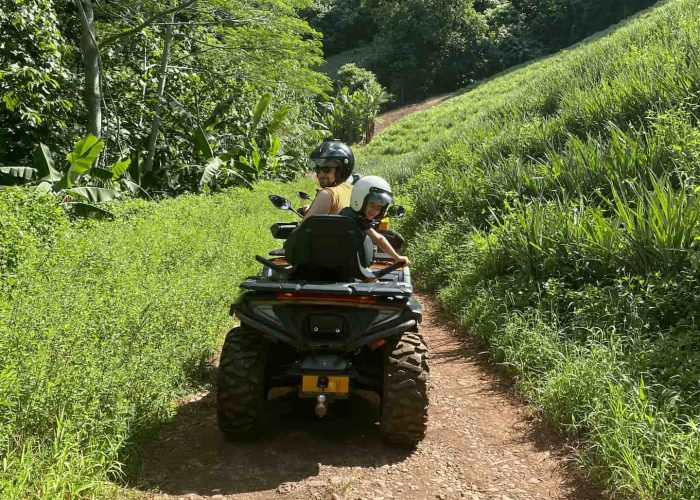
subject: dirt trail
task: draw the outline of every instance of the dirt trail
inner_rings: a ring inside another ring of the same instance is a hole
[[[274,400],[272,411],[278,415],[264,438],[257,442],[235,443],[225,441],[216,425],[214,392],[193,397],[182,405],[174,422],[165,428],[158,439],[145,453],[141,480],[144,498],[313,499],[351,500],[362,499],[484,499],[507,500],[544,499],[596,499],[602,497],[565,465],[569,453],[555,437],[527,418],[527,412],[469,338],[437,321],[433,301],[421,296],[426,311],[422,331],[428,343],[431,355],[429,426],[426,438],[415,451],[398,450],[382,444],[376,423],[376,407],[361,399],[344,406],[336,404],[334,413],[322,421],[313,416],[312,403],[294,398]]]
[[[450,93],[430,98],[422,102],[409,105],[389,111],[378,116],[378,118],[375,122],[375,136],[379,134],[390,125],[394,122],[412,113],[425,110],[437,105],[454,96],[459,94],[460,91]]]

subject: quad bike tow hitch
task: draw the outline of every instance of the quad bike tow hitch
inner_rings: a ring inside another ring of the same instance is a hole
[[[317,396],[316,401],[315,411],[317,416],[321,418],[327,415],[327,399],[325,395],[322,394]]]

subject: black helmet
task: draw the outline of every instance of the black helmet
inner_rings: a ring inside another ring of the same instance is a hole
[[[316,164],[319,165],[327,160],[335,160],[339,162],[341,166],[337,169],[336,178],[339,183],[343,182],[352,174],[354,166],[354,155],[350,147],[341,141],[336,139],[325,139],[321,145],[314,149],[309,158]]]

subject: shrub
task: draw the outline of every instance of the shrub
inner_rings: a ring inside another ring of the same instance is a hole
[[[390,100],[390,96],[376,80],[371,72],[358,67],[353,64],[346,64],[340,68],[336,94],[327,102],[322,104],[326,111],[325,122],[333,136],[349,144],[354,144],[362,142],[367,143],[371,140],[374,133],[374,122],[382,105]]]
[[[39,194],[20,188],[7,188],[0,190],[0,241],[0,280],[13,273],[22,260],[35,250],[50,249],[57,236],[68,226],[68,220],[64,210],[53,196],[46,194]]]

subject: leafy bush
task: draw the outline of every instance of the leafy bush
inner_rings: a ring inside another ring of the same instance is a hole
[[[353,64],[346,64],[339,69],[336,84],[336,93],[329,101],[321,104],[326,111],[324,119],[326,125],[333,136],[349,144],[354,144],[362,142],[367,143],[371,140],[374,133],[374,122],[382,105],[390,100],[390,96],[378,82],[372,72],[358,67]]]
[[[21,188],[8,188],[0,190],[0,241],[0,281],[8,279],[8,275],[13,274],[19,264],[33,252],[39,250],[47,250],[51,248],[58,235],[68,227],[68,219],[64,211],[59,205],[55,198],[46,194],[32,192]]]

